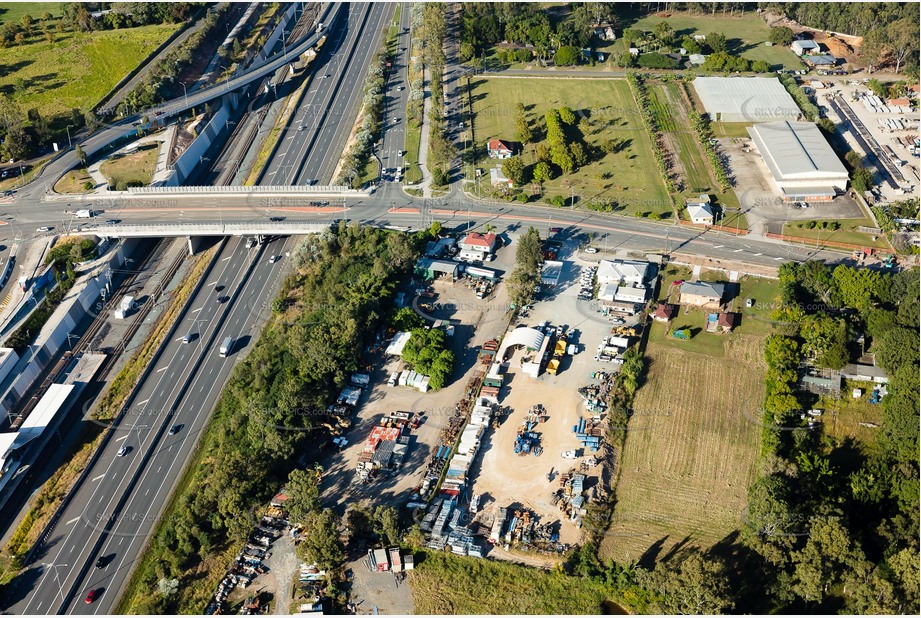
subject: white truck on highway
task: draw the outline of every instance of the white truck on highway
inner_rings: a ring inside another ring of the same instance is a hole
[[[226,337],[220,347],[219,352],[220,357],[227,357],[231,352],[234,341],[232,337]]]
[[[87,209],[78,210],[74,213],[77,218],[91,218],[95,216],[94,211]]]

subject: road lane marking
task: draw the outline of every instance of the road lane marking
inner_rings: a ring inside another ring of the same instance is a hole
[[[784,260],[783,259],[785,258],[781,257],[776,257],[772,259],[774,259],[774,261]]]
[[[138,403],[138,405],[143,405],[149,402],[150,399],[149,398],[143,401]]]
[[[744,251],[744,249],[738,249],[733,251],[736,252],[736,253]]]
[[[105,477],[105,473],[103,473],[93,478],[92,481],[93,482],[97,481]]]
[[[166,370],[170,367],[167,366],[157,370],[158,373]]]
[[[115,440],[117,442],[124,440],[129,436],[125,435],[120,437]]]
[[[74,523],[80,519],[80,516],[78,516],[66,522],[65,525],[70,525]]]

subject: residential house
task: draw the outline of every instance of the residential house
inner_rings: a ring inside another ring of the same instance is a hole
[[[502,170],[501,166],[497,165],[496,167],[490,170],[490,181],[492,186],[497,187],[513,188],[514,184],[512,180],[505,176]]]
[[[661,322],[668,322],[677,314],[677,307],[674,305],[666,303],[659,303],[652,316],[654,320]]]
[[[680,288],[680,300],[681,304],[698,307],[709,308],[718,308],[721,303],[724,291],[724,285],[720,283],[714,283],[697,281],[695,282],[683,282]]]
[[[466,235],[460,242],[459,246],[461,250],[476,251],[482,251],[488,253],[493,253],[495,249],[497,238],[496,234],[492,233],[482,234],[473,232]]]
[[[820,51],[820,47],[815,41],[809,40],[794,40],[790,46],[792,51],[798,56],[802,56],[809,53],[816,53]]]
[[[647,288],[639,288],[628,286],[619,286],[615,291],[614,300],[620,302],[625,302],[637,304],[641,304],[645,303],[647,292]]]
[[[813,67],[834,67],[837,63],[837,58],[829,54],[819,54],[817,55],[804,55],[802,58],[805,63]]]
[[[727,333],[730,332],[738,325],[740,314],[736,313],[720,313],[718,316],[717,325],[719,332]]]
[[[708,195],[701,195],[697,198],[686,200],[686,208],[690,219],[693,224],[712,226],[714,222],[714,216],[709,197]]]
[[[487,153],[490,158],[499,159],[506,159],[511,157],[514,153],[510,145],[499,139],[491,139],[487,144]]]
[[[638,48],[634,47],[629,47],[629,52],[631,56],[635,57],[639,55],[640,51]]]
[[[887,384],[889,379],[885,372],[880,368],[874,365],[854,364],[848,364],[839,371],[843,378],[850,380],[872,382],[880,384]]]

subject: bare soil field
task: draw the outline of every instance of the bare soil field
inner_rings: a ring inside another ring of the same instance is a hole
[[[683,351],[652,341],[647,348],[648,376],[645,384],[638,393],[627,437],[612,524],[601,546],[601,556],[619,561],[652,560],[686,544],[709,547],[742,525],[748,487],[754,476],[760,436],[757,412],[764,390],[763,338],[759,336],[728,335],[721,358],[693,351],[693,344]]]

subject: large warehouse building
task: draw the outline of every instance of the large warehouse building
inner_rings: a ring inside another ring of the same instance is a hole
[[[711,121],[734,122],[762,122],[782,120],[797,120],[800,116],[800,110],[791,96],[776,78],[770,77],[697,77],[693,82],[694,89]]]
[[[754,144],[768,168],[777,187],[785,201],[828,201],[847,189],[848,173],[827,141],[814,123],[802,122],[778,121],[753,125],[747,129]]]

